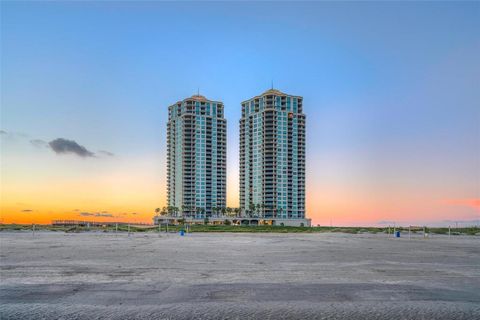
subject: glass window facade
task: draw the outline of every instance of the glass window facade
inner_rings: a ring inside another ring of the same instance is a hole
[[[272,217],[290,219],[305,219],[305,117],[302,106],[302,97],[288,95],[273,89],[242,103],[242,117],[240,121],[240,206],[243,212],[251,216]]]
[[[226,121],[223,117],[223,103],[211,101],[202,96],[194,96],[169,107],[169,120],[167,126],[167,189],[168,205],[178,207],[181,215],[200,218],[214,215],[213,208],[226,206]]]

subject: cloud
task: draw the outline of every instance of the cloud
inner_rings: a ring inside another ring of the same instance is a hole
[[[58,138],[48,142],[41,139],[36,138],[29,140],[30,144],[38,148],[49,148],[53,150],[56,154],[74,154],[78,156],[83,158],[90,157],[96,157],[96,154],[85,147],[79,144],[75,141],[62,138]],[[8,132],[4,130],[0,130],[0,134],[8,139],[13,139],[17,138],[25,139],[29,137],[27,134],[18,132]],[[99,150],[97,155],[112,157],[116,155],[111,152],[104,150]]]
[[[60,154],[73,154],[77,155],[81,157],[94,157],[95,155],[94,153],[88,150],[83,146],[79,145],[76,141],[60,138],[56,138],[58,139],[53,140],[48,143],[51,148],[55,153]]]
[[[86,216],[103,217],[113,217],[113,215],[108,213],[94,213],[86,212],[82,212],[78,215],[82,216]]]
[[[98,153],[99,154],[112,157],[113,155],[114,157],[114,153],[112,153],[108,151],[103,150],[99,150]]]
[[[28,138],[29,136],[28,134],[21,132],[16,132],[12,131],[8,132],[5,130],[0,130],[0,135],[15,139],[19,138],[22,139]]]
[[[20,211],[24,212],[32,212],[35,210],[29,209],[24,209]]]
[[[136,215],[139,213],[133,212],[129,213],[127,212],[120,212],[122,213],[117,213],[116,217],[120,217],[118,218],[122,217]]]
[[[476,210],[480,211],[480,199],[470,198],[472,199],[448,199],[443,202],[447,205],[454,206],[468,207]]]
[[[391,225],[395,224],[395,221],[394,221],[380,220],[382,221],[378,221],[377,224],[380,225]]]
[[[34,140],[30,140],[30,142],[33,146],[38,147],[47,147],[49,146],[47,142],[43,140],[39,139],[32,139]]]
[[[98,217],[113,217],[113,215],[108,213],[96,213],[95,216]]]
[[[444,220],[441,222],[448,223],[449,223],[453,225],[457,225],[457,224],[461,226],[470,225],[476,225],[474,226],[480,225],[480,216],[475,220]]]

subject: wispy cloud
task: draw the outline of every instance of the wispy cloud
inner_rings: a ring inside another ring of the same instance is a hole
[[[108,151],[102,150],[100,150],[96,153],[103,155],[112,157],[113,155],[114,157],[114,153]]]
[[[395,224],[395,221],[381,220],[376,223],[379,225],[391,225]]]
[[[120,218],[124,217],[136,215],[138,214],[135,212],[127,213],[129,212],[121,212],[123,213],[119,213],[114,216]]]
[[[113,215],[108,213],[96,213],[95,216],[98,217],[113,217]]]
[[[21,210],[21,212],[32,212],[35,210],[29,209],[25,209]]]
[[[57,138],[49,142],[39,138],[29,139],[29,143],[33,146],[39,148],[48,148],[52,150],[57,154],[73,154],[83,158],[92,157],[96,157],[96,154],[74,140],[71,140],[63,138]],[[17,138],[21,138],[19,140],[28,139],[29,135],[24,133],[16,132],[8,132],[4,130],[0,130],[1,135],[11,139],[13,141]],[[104,150],[99,150],[97,154],[103,156],[111,157],[115,156],[114,153]]]
[[[480,216],[475,220],[443,220],[442,222],[450,224],[453,226],[458,226],[456,225],[463,226],[480,226]]]
[[[30,140],[30,142],[33,146],[38,147],[49,147],[49,145],[46,141],[39,139],[32,139],[34,140]]]
[[[444,201],[444,204],[454,206],[469,207],[474,209],[480,211],[480,199],[472,198],[467,198],[463,199],[448,199]]]
[[[76,209],[72,211],[74,211],[79,212],[77,216],[92,217],[96,217],[117,218],[126,218],[129,216],[134,216],[138,214],[139,213],[133,212],[114,213],[105,210],[96,212],[82,211],[80,209]]]
[[[82,216],[86,216],[103,217],[113,217],[113,215],[108,213],[100,213],[96,212],[98,213],[84,212],[82,212],[78,215]]]
[[[75,141],[62,138],[58,138],[51,141],[50,140],[49,145],[54,152],[58,154],[74,154],[80,157],[94,157],[95,155],[94,153],[86,149],[84,146],[80,145]]]
[[[11,138],[27,138],[29,137],[28,134],[21,132],[17,132],[2,130],[0,130],[0,135],[5,136]]]

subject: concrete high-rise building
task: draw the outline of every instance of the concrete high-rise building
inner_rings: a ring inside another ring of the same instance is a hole
[[[242,102],[242,117],[240,121],[240,207],[247,216],[256,216],[272,220],[275,224],[294,225],[309,225],[311,220],[305,219],[305,116],[303,112],[303,97],[288,95],[277,90],[271,89],[258,96]]]
[[[226,207],[226,121],[224,117],[224,106],[222,102],[208,100],[204,96],[196,95],[169,106],[169,115],[167,127],[167,200],[169,206],[179,208],[179,212],[188,217],[203,217],[212,215],[212,208]]]

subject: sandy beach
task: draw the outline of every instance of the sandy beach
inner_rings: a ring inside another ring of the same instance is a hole
[[[37,232],[34,236],[27,232],[1,232],[0,237],[1,245],[0,268],[1,272],[0,309],[2,319],[242,319],[250,318],[269,319],[480,319],[480,236],[437,236],[427,239],[421,237],[393,239],[383,234],[269,234],[195,233],[182,237],[177,234],[137,233],[133,235],[95,232],[73,234],[60,232]]]

